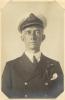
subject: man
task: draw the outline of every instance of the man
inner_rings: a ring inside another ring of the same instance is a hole
[[[58,96],[59,94],[63,92],[63,75],[62,70],[59,63],[56,61],[49,58],[45,56],[41,53],[40,48],[41,43],[45,38],[44,31],[45,25],[44,21],[43,21],[37,17],[33,14],[30,14],[30,15],[26,20],[19,25],[19,30],[21,33],[21,38],[24,42],[25,44],[25,48],[26,48],[24,53],[21,57],[17,58],[14,60],[7,62],[7,63],[4,70],[2,77],[2,91],[10,98],[41,98],[54,98]]]

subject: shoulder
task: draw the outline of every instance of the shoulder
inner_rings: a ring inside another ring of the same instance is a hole
[[[54,70],[55,72],[55,70],[60,73],[62,70],[61,66],[59,61],[52,59],[44,55],[42,55],[42,63],[44,64],[45,63],[46,68],[49,70]]]
[[[24,57],[24,53],[23,55],[12,60],[10,60],[6,62],[6,66],[10,66],[11,65],[12,66],[18,64],[19,62],[23,62],[25,55]]]
[[[42,54],[42,57],[43,61],[44,61],[48,64],[52,65],[57,64],[59,64],[59,61],[56,60],[48,57]]]

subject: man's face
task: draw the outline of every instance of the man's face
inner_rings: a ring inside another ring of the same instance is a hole
[[[25,28],[22,32],[23,36],[24,44],[25,42],[25,47],[30,50],[36,50],[40,49],[40,45],[43,39],[43,29],[39,27],[33,26],[32,26]]]

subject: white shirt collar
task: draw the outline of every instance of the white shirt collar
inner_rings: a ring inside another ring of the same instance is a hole
[[[29,58],[32,63],[33,63],[33,57],[34,55],[39,63],[41,56],[41,52],[40,51],[36,53],[28,52],[30,51],[25,51],[26,56]]]

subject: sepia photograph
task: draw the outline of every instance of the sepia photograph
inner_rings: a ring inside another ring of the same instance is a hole
[[[32,2],[15,2],[11,1],[13,2],[8,2],[4,8],[2,10],[1,29],[2,27],[2,57],[1,74],[2,72],[1,79],[1,89],[2,93],[10,99],[25,98],[33,98],[38,99],[36,98],[43,99],[56,98],[61,95],[64,91],[64,10],[56,1],[50,2],[38,2],[40,1]]]

